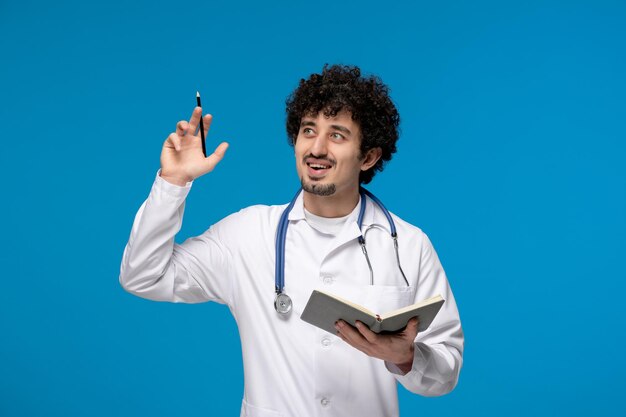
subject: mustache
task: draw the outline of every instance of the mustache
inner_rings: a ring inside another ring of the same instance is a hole
[[[310,153],[310,154],[305,155],[302,160],[303,163],[306,163],[307,159],[312,158],[314,159],[326,161],[332,165],[332,166],[336,165],[336,160],[327,157],[327,155],[315,155]]]

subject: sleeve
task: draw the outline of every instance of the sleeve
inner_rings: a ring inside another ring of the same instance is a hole
[[[415,342],[414,358],[412,368],[408,373],[404,374],[398,367],[391,363],[385,362],[386,367],[405,388],[411,392],[425,396],[438,396],[446,394],[453,390],[457,383],[462,365],[463,358],[464,336],[456,303],[442,266],[429,238],[424,234],[420,257],[420,267],[416,295],[416,302],[440,294],[445,301],[441,309],[430,327],[425,331],[417,335]]]
[[[119,279],[121,285],[128,292],[143,298],[158,301],[193,303],[212,301],[231,304],[231,254],[219,238],[218,227],[213,226],[200,236],[188,239],[182,245],[174,244],[174,236],[181,229],[185,200],[193,183],[188,183],[183,187],[171,184],[161,178],[159,171],[147,199],[140,208],[135,218],[129,239],[123,254]]]

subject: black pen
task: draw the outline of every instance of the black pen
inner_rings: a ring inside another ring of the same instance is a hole
[[[200,124],[200,130],[202,142],[202,148],[203,154],[206,158],[206,153],[205,136],[204,129],[202,112],[201,111]],[[196,94],[197,102],[197,106],[201,107],[201,101],[200,94],[197,90],[197,96]]]

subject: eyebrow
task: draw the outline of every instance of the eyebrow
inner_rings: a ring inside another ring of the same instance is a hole
[[[331,127],[332,128],[339,131],[343,132],[349,135],[351,135],[351,131],[347,128],[341,125],[332,124]],[[301,123],[300,127],[309,126],[316,127],[316,123],[314,121],[308,120],[303,120]]]

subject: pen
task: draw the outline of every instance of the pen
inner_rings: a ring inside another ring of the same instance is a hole
[[[200,123],[200,129],[202,144],[202,149],[204,157],[207,157],[206,153],[205,136],[203,122],[203,116],[201,112]],[[202,107],[201,104],[201,99],[199,91],[198,90],[196,96],[197,102],[197,106]]]

